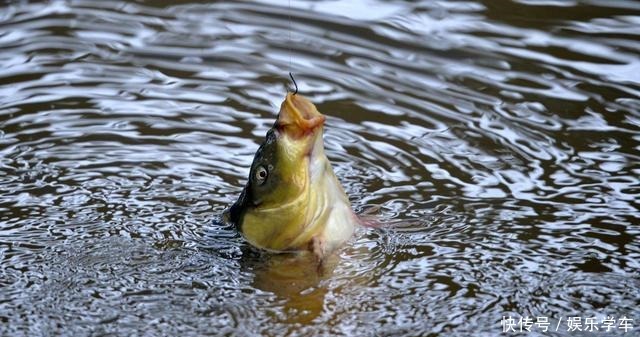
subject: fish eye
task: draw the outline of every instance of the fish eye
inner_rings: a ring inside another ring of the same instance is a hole
[[[268,172],[266,168],[263,166],[259,166],[256,172],[255,176],[259,184],[263,184],[266,180],[268,176]]]

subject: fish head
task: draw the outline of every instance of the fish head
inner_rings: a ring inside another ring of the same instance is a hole
[[[282,104],[276,121],[273,126],[267,133],[266,138],[257,151],[254,158],[247,183],[240,196],[228,211],[228,218],[251,244],[259,248],[274,251],[300,250],[298,246],[306,243],[304,236],[312,236],[315,229],[309,228],[310,214],[314,213],[313,207],[323,207],[314,202],[312,187],[314,179],[323,179],[322,174],[316,174],[328,167],[334,176],[325,154],[322,136],[325,118],[310,101],[298,94],[289,93]]]

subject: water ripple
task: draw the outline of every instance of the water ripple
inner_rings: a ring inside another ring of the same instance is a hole
[[[0,335],[129,335],[139,333],[179,335],[342,335],[491,336],[499,334],[502,316],[601,317],[612,315],[640,318],[638,222],[640,99],[638,30],[640,9],[634,1],[410,1],[291,1],[291,8],[279,1],[232,2],[82,1],[4,4],[0,13],[0,315]],[[274,119],[292,71],[301,89],[328,117],[325,133],[326,151],[357,212],[375,212],[383,228],[363,228],[320,275],[310,263],[266,255],[247,246],[235,230],[219,222],[219,215],[240,193],[255,151]]]

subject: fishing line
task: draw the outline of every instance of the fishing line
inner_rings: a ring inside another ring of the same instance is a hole
[[[289,15],[289,39],[288,43],[289,53],[289,75],[293,82],[295,86],[295,92],[292,94],[295,95],[298,93],[298,87],[296,82],[293,76],[291,71],[292,59],[291,35],[292,28],[291,7],[291,0],[289,0],[288,17]]]
[[[292,21],[291,14],[291,0],[289,0],[289,6],[288,11],[289,23],[288,31],[289,37],[288,35],[289,60],[289,72],[291,72],[292,55],[291,40]]]

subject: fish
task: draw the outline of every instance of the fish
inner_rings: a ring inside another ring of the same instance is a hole
[[[235,203],[226,211],[225,218],[234,225],[248,243],[262,250],[279,253],[286,252],[310,252],[319,262],[335,251],[351,238],[360,222],[325,153],[323,134],[326,117],[320,113],[312,102],[300,94],[288,93],[282,103],[276,120],[255,154],[246,184]]]

